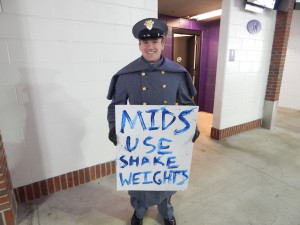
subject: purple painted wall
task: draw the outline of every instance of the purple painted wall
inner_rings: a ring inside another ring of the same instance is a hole
[[[158,18],[166,22],[169,28],[169,32],[166,40],[166,44],[163,53],[166,58],[172,59],[172,28],[181,28],[194,30],[198,30],[202,31],[202,45],[200,61],[199,88],[198,98],[199,110],[212,113],[213,112],[214,96],[216,75],[217,61],[218,48],[219,36],[220,20],[215,21],[211,22],[201,22],[194,20],[185,19],[161,15],[159,15]]]
[[[201,89],[200,94],[204,97],[200,98],[199,96],[199,107],[201,104],[200,110],[207,112],[213,112],[214,98],[216,78],[217,61],[218,55],[219,32],[220,24],[220,20],[207,24],[206,28],[203,33],[201,61],[201,76],[200,85]]]

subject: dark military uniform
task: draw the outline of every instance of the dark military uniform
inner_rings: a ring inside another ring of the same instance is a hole
[[[173,105],[177,104],[182,105],[195,105],[191,97],[195,95],[196,91],[189,73],[180,65],[164,57],[163,57],[155,64],[149,64],[142,56],[122,69],[114,75],[111,81],[107,98],[112,101],[108,107],[108,116],[109,128],[112,129],[115,125],[115,105],[126,105],[128,100],[131,105]],[[165,200],[169,201],[170,196],[176,192],[172,191],[129,191],[129,195],[131,196],[131,203],[135,209],[142,207],[146,210],[148,206],[157,205],[160,212],[164,218],[169,218],[173,216],[173,209],[168,201],[169,207],[166,209],[160,209],[159,204]]]
[[[190,75],[184,67],[162,56],[156,63],[150,63],[142,56],[126,66],[115,74],[112,78],[107,97],[111,102],[108,108],[108,112],[107,117],[110,129],[109,138],[116,146],[117,142],[115,132],[115,105],[126,105],[128,102],[132,105],[195,105],[191,97],[197,94]],[[157,205],[159,212],[165,220],[165,224],[177,224],[173,215],[173,208],[169,201],[171,197],[176,191],[128,191],[131,198],[131,203],[135,211],[130,224],[142,224],[142,219],[148,207],[153,205]],[[167,25],[162,21],[152,18],[147,18],[136,23],[132,30],[134,37],[141,40],[146,39],[151,39],[162,38],[166,36],[168,31]]]
[[[110,129],[115,126],[115,105],[126,105],[128,100],[131,105],[175,105],[176,103],[180,105],[194,105],[194,101],[190,97],[196,95],[196,91],[191,79],[191,77],[184,67],[164,57],[163,57],[155,64],[150,64],[142,57],[140,57],[122,69],[113,76],[109,89],[107,98],[112,101],[108,108],[108,120]]]

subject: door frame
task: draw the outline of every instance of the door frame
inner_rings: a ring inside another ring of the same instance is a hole
[[[194,69],[198,70],[198,74],[195,77],[194,84],[197,91],[197,95],[194,98],[195,104],[198,105],[199,105],[199,97],[200,91],[199,93],[200,88],[200,84],[199,81],[201,81],[201,62],[200,64],[201,56],[201,51],[202,35],[202,31],[200,30],[194,30],[179,28],[174,28],[173,26],[172,31],[172,60],[175,61],[175,60],[173,55],[175,46],[174,45],[174,35],[175,33],[180,34],[185,34],[198,36],[197,43],[196,42],[197,45],[195,61],[196,68]]]

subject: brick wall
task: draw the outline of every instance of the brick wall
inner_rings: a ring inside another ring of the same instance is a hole
[[[295,0],[291,0],[289,8],[287,12],[282,12],[278,11],[277,13],[275,29],[272,49],[271,62],[269,70],[268,80],[266,93],[265,100],[270,101],[277,101],[279,98],[280,90],[282,81],[282,77],[285,61],[288,42],[291,24],[294,4]]]
[[[261,126],[262,123],[261,119],[260,119],[253,121],[235,126],[220,130],[213,127],[211,129],[211,138],[214,139],[218,140],[231,136],[241,133],[245,131],[253,129]]]
[[[116,168],[115,167],[115,161],[113,161],[89,167],[58,176],[50,178],[13,189],[18,203],[24,203],[32,201],[51,194],[77,186],[82,184],[87,183],[99,178],[110,175],[115,173]]]
[[[6,156],[2,140],[2,137],[0,133],[0,224],[3,225],[12,225],[16,224],[16,202],[15,197],[12,186],[10,175],[7,164]]]
[[[117,0],[103,1],[90,0],[72,1],[60,1],[46,0],[40,1],[24,0],[0,1],[1,8],[0,13],[0,77],[1,93],[0,102],[0,125],[10,168],[12,183],[15,188],[88,167],[108,162],[115,159],[114,147],[107,138],[108,126],[106,118],[107,92],[111,77],[123,66],[140,56],[137,41],[132,35],[132,25],[144,17],[157,17],[157,1],[121,1]]]

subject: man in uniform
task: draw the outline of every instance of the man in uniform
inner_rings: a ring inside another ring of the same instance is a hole
[[[126,105],[128,101],[132,105],[195,105],[191,97],[196,95],[196,91],[189,73],[180,65],[166,58],[161,54],[165,43],[165,37],[168,32],[168,27],[163,21],[153,18],[146,18],[136,23],[132,30],[133,36],[139,40],[139,46],[142,56],[132,62],[117,72],[112,78],[107,97],[111,102],[108,108],[108,112],[107,117],[109,125],[109,139],[117,146],[117,140],[115,126],[115,105]],[[142,225],[144,216],[149,206],[157,205],[159,212],[164,219],[164,225],[176,225],[176,221],[173,213],[174,209],[170,202],[171,197],[176,191],[129,191],[131,205],[135,210],[131,220],[131,225]],[[197,128],[193,138],[193,142],[198,138],[199,133]]]

